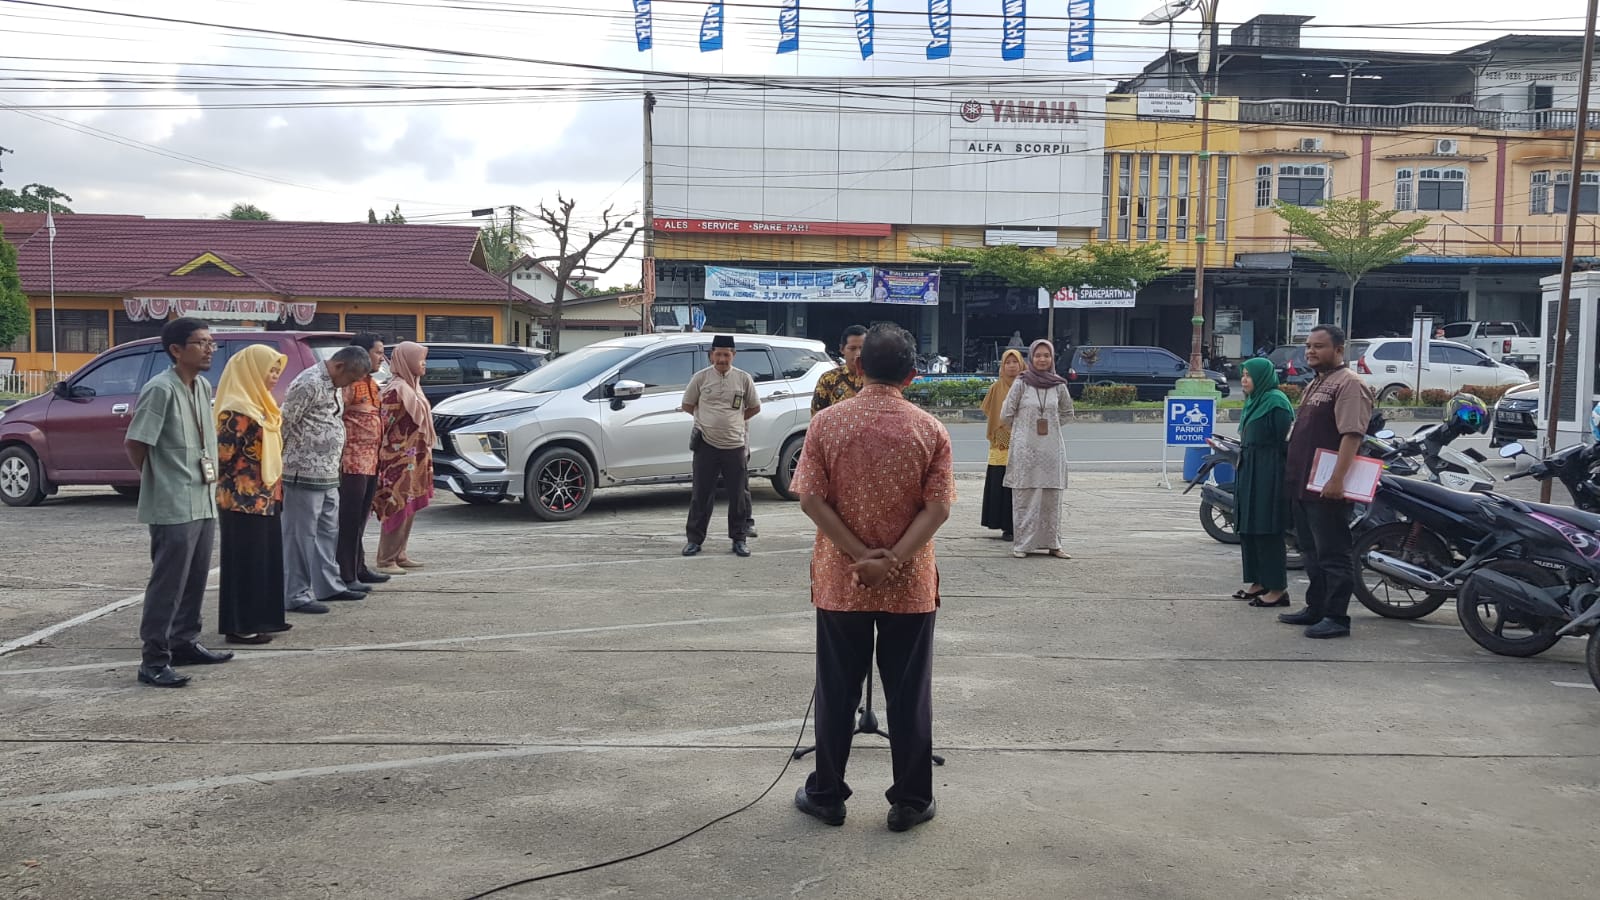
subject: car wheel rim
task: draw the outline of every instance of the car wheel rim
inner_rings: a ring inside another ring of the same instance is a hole
[[[0,462],[0,491],[9,497],[21,497],[29,490],[31,479],[29,468],[23,460],[17,457],[12,457]]]
[[[800,455],[800,451],[798,449],[790,455],[786,467],[786,478],[788,483],[792,484],[793,480],[798,468],[798,463]]]
[[[577,507],[587,493],[587,482],[581,467],[571,460],[561,459],[548,464],[541,472],[538,481],[538,491],[541,504],[551,512],[567,512]]]

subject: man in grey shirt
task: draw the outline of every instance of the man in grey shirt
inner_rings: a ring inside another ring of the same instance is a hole
[[[234,657],[231,652],[212,652],[196,642],[201,630],[201,608],[212,555],[217,508],[215,496],[217,432],[212,410],[210,385],[198,374],[210,369],[215,348],[207,323],[186,316],[167,323],[162,330],[161,345],[173,364],[142,388],[124,442],[130,459],[140,474],[138,521],[147,525],[151,536],[152,569],[145,594],[140,630],[143,649],[138,681],[158,687],[182,687],[191,679],[174,671],[173,666],[222,663]]]
[[[342,580],[336,556],[342,452],[346,440],[339,391],[369,374],[372,364],[366,349],[354,345],[340,349],[329,361],[307,368],[292,381],[282,405],[283,475],[284,498],[281,518],[285,571],[285,609],[292,612],[327,613],[327,601],[360,600],[366,591],[354,590]]]
[[[718,335],[713,339],[710,357],[712,365],[694,374],[685,390],[682,408],[694,417],[691,445],[693,456],[693,494],[686,527],[687,541],[683,556],[698,555],[707,535],[719,475],[726,490],[729,504],[728,525],[733,552],[740,557],[751,556],[745,536],[750,514],[748,484],[747,420],[760,412],[760,401],[752,376],[732,366],[736,351],[732,335]]]

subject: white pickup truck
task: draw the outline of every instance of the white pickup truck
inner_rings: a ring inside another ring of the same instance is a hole
[[[1467,344],[1495,360],[1531,371],[1535,370],[1539,363],[1541,349],[1540,338],[1519,321],[1479,321],[1451,323],[1443,326],[1443,338]]]

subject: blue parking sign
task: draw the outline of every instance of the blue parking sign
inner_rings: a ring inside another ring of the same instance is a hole
[[[1215,400],[1211,398],[1186,398],[1168,397],[1165,402],[1166,446],[1176,447],[1204,446],[1206,441],[1213,434],[1215,418]]]

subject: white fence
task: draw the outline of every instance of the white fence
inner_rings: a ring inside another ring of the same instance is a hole
[[[64,380],[68,374],[46,371],[24,371],[22,372],[0,373],[0,396],[19,396],[30,397],[48,392],[56,382]]]

